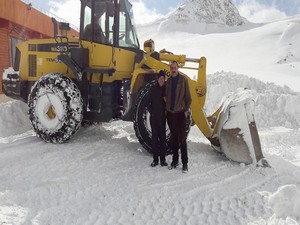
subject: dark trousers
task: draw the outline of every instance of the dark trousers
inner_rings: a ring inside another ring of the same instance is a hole
[[[178,113],[172,113],[168,112],[167,115],[167,120],[171,135],[171,141],[170,145],[173,155],[173,163],[178,163],[179,155],[178,150],[179,152],[179,147],[181,150],[181,156],[182,164],[187,164],[188,160],[187,145],[185,131],[186,133],[186,118],[184,112]]]
[[[160,157],[160,159],[161,162],[165,162],[166,146],[166,122],[165,118],[155,118],[152,116],[151,115],[150,120],[152,135],[152,144],[153,158],[154,162],[158,162]]]

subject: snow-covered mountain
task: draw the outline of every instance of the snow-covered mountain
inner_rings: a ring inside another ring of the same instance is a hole
[[[209,33],[220,33],[237,30],[244,29],[243,25],[247,24],[249,26],[257,26],[249,22],[244,18],[240,16],[238,10],[232,2],[231,0],[186,0],[183,4],[175,10],[167,15],[165,17],[146,25],[146,27],[153,25],[162,33],[167,33],[170,31],[180,31],[192,33],[206,34]]]
[[[174,20],[178,23],[186,24],[192,21],[203,23],[221,24],[229,26],[233,26],[242,25],[246,23],[246,19],[241,17],[237,9],[234,5],[231,0],[186,0],[185,3],[168,16],[168,20]]]

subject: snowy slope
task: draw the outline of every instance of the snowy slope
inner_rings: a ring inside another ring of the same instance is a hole
[[[162,32],[160,28],[165,21],[161,20],[137,28],[141,43],[149,38],[153,39],[157,50],[165,48],[175,54],[185,54],[189,57],[199,58],[204,55],[208,60],[207,69],[207,73],[210,74],[220,71],[231,71],[259,79],[265,82],[273,82],[281,86],[287,85],[294,90],[300,92],[300,16],[296,16],[285,20],[264,24],[247,24],[243,26],[222,29],[221,31],[213,25],[206,24],[202,26],[198,27],[194,24],[185,26],[185,32],[179,31],[181,27],[174,26],[163,30]],[[195,75],[191,73],[191,78]]]

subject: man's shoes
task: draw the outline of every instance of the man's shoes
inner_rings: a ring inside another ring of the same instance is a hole
[[[188,172],[188,168],[187,164],[183,164],[182,171],[183,173],[187,173]]]
[[[167,165],[169,164],[164,161],[163,160],[160,164],[162,167],[167,166],[169,166]]]
[[[150,167],[154,167],[158,165],[158,162],[153,161],[150,165],[152,166]]]
[[[169,167],[170,170],[174,169],[178,166],[178,162],[172,162],[170,166]]]

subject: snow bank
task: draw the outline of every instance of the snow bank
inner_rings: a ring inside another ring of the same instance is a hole
[[[295,185],[284,185],[286,186],[279,187],[277,191],[269,196],[268,204],[272,209],[276,215],[277,217],[284,218],[289,217],[293,217],[297,219],[300,219],[300,189]]]
[[[276,192],[272,193],[268,192],[261,192],[260,194],[266,198],[268,207],[271,208],[274,213],[268,220],[267,222],[262,219],[254,223],[250,223],[251,225],[258,224],[266,224],[275,225],[279,224],[284,225],[299,225],[298,221],[300,220],[300,188],[293,184],[287,184],[289,185],[284,185],[278,188]]]
[[[276,127],[281,126],[289,128],[298,128],[300,125],[300,94],[291,90],[288,86],[279,86],[272,83],[266,83],[254,78],[250,78],[247,76],[238,74],[231,72],[223,72],[223,71],[207,76],[207,83],[208,89],[207,99],[205,107],[208,115],[215,111],[220,104],[223,97],[226,93],[234,91],[239,88],[245,88],[256,91],[257,95],[255,111],[255,118],[258,128]]]
[[[279,86],[272,83],[266,83],[254,78],[250,78],[247,76],[238,74],[231,72],[225,72],[223,71],[207,76],[207,82],[208,90],[205,108],[207,115],[209,115],[217,109],[226,93],[234,91],[240,88],[245,88],[256,91],[257,97],[255,111],[255,117],[258,128],[263,128],[276,127],[280,126],[290,128],[300,128],[300,94],[292,90],[286,86]],[[6,137],[23,133],[31,129],[31,125],[27,115],[27,106],[25,103],[18,101],[12,101],[5,103],[0,103],[0,137]]]
[[[4,103],[0,103],[0,139],[15,135],[21,134],[31,130],[31,125],[29,119],[27,115],[28,109],[26,104],[20,101],[11,101]]]

